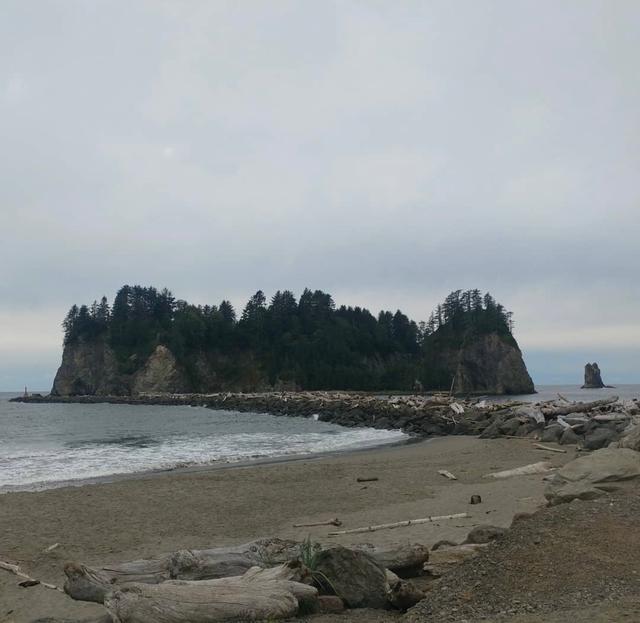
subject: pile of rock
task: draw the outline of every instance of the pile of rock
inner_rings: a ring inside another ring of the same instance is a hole
[[[497,413],[481,434],[482,438],[494,438],[502,436],[532,437],[546,443],[557,442],[561,444],[577,444],[585,450],[597,450],[617,441],[634,426],[640,422],[640,403],[636,400],[620,400],[616,396],[591,402],[570,402],[560,397],[557,401],[515,406]]]

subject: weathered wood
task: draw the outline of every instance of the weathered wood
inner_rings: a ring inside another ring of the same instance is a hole
[[[483,476],[485,478],[503,479],[515,476],[547,473],[553,469],[548,462],[537,462],[539,463],[530,464],[513,469],[490,473]]]
[[[334,518],[334,519],[323,521],[314,522],[298,524],[293,524],[293,527],[297,528],[302,527],[312,527],[319,526],[332,525],[337,527],[342,525],[342,522],[338,518]]]
[[[369,526],[340,531],[330,532],[327,536],[336,536],[346,534],[350,534],[370,532],[386,529],[391,529],[399,527],[404,527],[432,522],[443,520],[465,518],[470,516],[466,513],[456,513],[458,514],[445,515],[422,518]]]
[[[67,563],[64,568],[67,579],[64,586],[64,591],[74,599],[102,603],[106,594],[116,585],[132,583],[157,584],[171,579],[194,580],[203,580],[241,575],[254,566],[273,566],[296,558],[299,553],[299,543],[270,537],[235,546],[200,550],[182,550],[153,559],[139,560],[95,568],[76,563]]]
[[[438,474],[439,474],[451,480],[457,480],[457,477],[449,471],[447,470],[438,470]]]
[[[565,453],[568,452],[564,449],[555,448],[541,444],[537,443],[536,443],[532,445],[534,446],[534,448],[541,450],[559,453]]]
[[[19,565],[15,565],[4,561],[0,561],[0,568],[26,580],[29,584],[25,584],[25,586],[33,586],[39,584],[46,588],[58,591],[63,592],[62,589],[55,585],[37,580],[25,573],[20,569]]]
[[[112,592],[105,598],[105,606],[115,621],[130,623],[214,623],[218,621],[243,621],[268,620],[287,618],[297,614],[300,602],[311,603],[317,599],[317,588],[290,579],[289,566],[283,565],[278,568],[268,570],[252,568],[242,576],[202,581],[189,581],[173,580],[154,585],[144,584],[130,584]]]
[[[590,411],[594,409],[614,403],[618,401],[618,396],[615,396],[590,402],[572,403],[555,407],[543,407],[542,411],[546,417],[556,417],[560,415],[567,415],[573,413],[578,413]]]

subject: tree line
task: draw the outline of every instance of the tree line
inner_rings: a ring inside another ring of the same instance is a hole
[[[488,294],[475,290],[452,292],[434,311],[426,322],[416,323],[400,311],[382,311],[376,316],[363,307],[337,306],[331,295],[320,290],[305,289],[298,299],[290,290],[277,291],[269,301],[262,291],[255,292],[239,315],[227,299],[216,305],[194,305],[174,297],[168,289],[125,285],[117,293],[111,306],[106,297],[90,305],[72,306],[63,322],[64,344],[103,339],[112,347],[123,373],[133,373],[159,344],[167,346],[197,382],[197,360],[223,356],[229,364],[222,373],[242,375],[232,361],[253,361],[270,384],[284,382],[306,389],[410,389],[416,380],[426,379],[433,386],[425,363],[435,348],[460,344],[470,336],[491,332],[511,336],[512,316]]]

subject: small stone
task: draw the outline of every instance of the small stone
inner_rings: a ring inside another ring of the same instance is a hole
[[[472,504],[473,505],[482,503],[482,499],[480,495],[475,494],[471,496],[470,500],[470,504]]]

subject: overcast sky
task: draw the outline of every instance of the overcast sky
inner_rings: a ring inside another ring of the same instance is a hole
[[[331,292],[338,303],[404,311],[419,321],[451,290],[477,287],[489,291],[515,314],[516,335],[536,383],[580,383],[585,361],[599,361],[606,382],[640,382],[640,2],[620,0],[318,1],[2,0],[0,10],[0,389],[49,389],[61,355],[61,321],[70,305],[113,294],[124,283],[169,287],[176,296],[198,303],[216,303],[228,297],[239,307],[257,290],[318,288]]]

